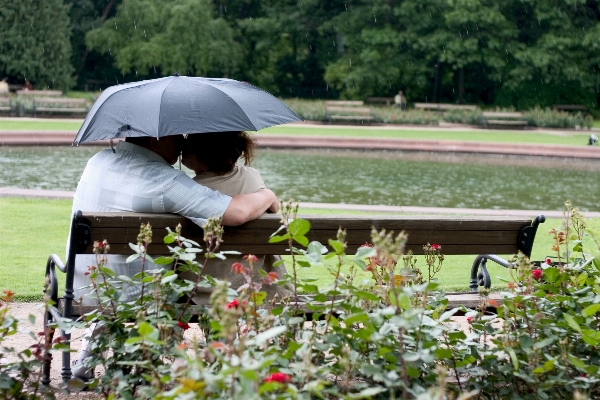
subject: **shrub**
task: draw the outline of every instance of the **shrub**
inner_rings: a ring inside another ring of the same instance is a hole
[[[443,118],[444,122],[455,123],[473,125],[484,125],[485,121],[482,114],[482,111],[478,109],[479,110],[449,110],[444,113]]]
[[[586,250],[586,226],[582,215],[568,203],[563,225],[550,230],[555,256],[538,265],[519,254],[501,304],[488,299],[485,291],[480,292],[481,302],[477,309],[446,309],[447,300],[435,282],[435,274],[442,266],[444,256],[440,244],[424,245],[426,269],[420,270],[413,255],[404,253],[406,234],[373,230],[370,245],[361,247],[352,257],[348,274],[340,271],[346,259],[344,230],[324,245],[307,239],[311,223],[296,216],[297,207],[284,203],[281,229],[272,236],[271,242],[285,241],[292,250],[288,277],[264,276],[262,282],[251,282],[253,257],[247,254],[247,266],[235,262],[232,269],[246,278],[246,284],[234,293],[227,284],[202,275],[202,263],[196,260],[197,244],[182,237],[180,228],[168,233],[164,241],[171,246],[172,255],[154,260],[160,266],[175,263],[176,267],[144,271],[132,278],[116,277],[104,264],[104,255],[110,251],[107,243],[95,243],[99,265],[90,268],[94,296],[101,302],[98,310],[85,316],[86,324],[102,321],[106,328],[95,342],[90,367],[102,364],[107,372],[90,385],[106,398],[124,399],[255,398],[325,399],[388,398],[448,398],[533,399],[596,398],[600,397],[600,357],[597,351],[600,340],[600,259]],[[0,389],[28,387],[31,399],[45,397],[28,378],[44,357],[39,345],[24,355],[34,359],[32,364],[17,362],[0,364]],[[183,335],[195,311],[188,298],[197,287],[213,286],[210,308],[203,310],[204,337],[187,340]],[[217,256],[223,228],[213,219],[205,228],[204,264]],[[265,305],[264,285],[280,283],[287,279],[295,288],[293,297]],[[297,268],[328,268],[335,278],[331,286],[317,287],[312,279],[298,279]],[[151,242],[151,226],[142,226],[133,258],[148,259],[146,252]],[[124,283],[141,288],[140,297],[130,302],[120,301]],[[16,330],[16,322],[0,312],[3,323],[0,340]],[[469,327],[466,332],[450,320],[458,311],[465,311]],[[177,270],[197,272],[196,282],[179,280]],[[359,268],[373,275],[357,285],[354,278]],[[71,390],[83,387],[75,381],[70,382]],[[488,312],[488,305],[495,306],[497,313]]]
[[[404,110],[394,107],[373,107],[372,109],[376,122],[395,124],[429,125],[439,125],[440,115],[436,112],[417,110]]]
[[[288,99],[283,99],[284,103],[290,107],[294,111],[304,120],[319,121],[326,121],[326,114],[325,105],[324,101],[318,100],[289,99]]]
[[[592,116],[583,114],[579,112],[575,113],[556,111],[546,108],[547,109],[536,108],[523,113],[527,120],[529,125],[537,127],[583,129],[584,128],[590,129],[593,125],[593,120]]]

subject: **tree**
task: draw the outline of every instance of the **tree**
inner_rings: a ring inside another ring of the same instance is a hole
[[[260,12],[239,22],[248,54],[247,60],[249,79],[259,85],[283,96],[328,97],[330,93],[323,78],[325,66],[337,58],[335,43],[335,32],[323,25],[345,8],[343,1],[337,0],[320,1],[316,0],[270,0],[262,2]],[[236,4],[236,0],[229,1]]]
[[[119,70],[124,73],[132,72],[145,78],[152,71],[159,69],[164,74],[170,74],[174,72],[195,76],[207,76],[230,77],[238,70],[242,53],[240,46],[234,39],[234,31],[224,18],[215,18],[216,13],[213,4],[208,0],[125,0],[118,8],[115,16],[109,19],[99,28],[88,32],[85,39],[89,49],[112,55]]]
[[[118,82],[132,80],[136,76],[124,76],[113,64],[115,60],[108,54],[104,54],[88,49],[85,43],[85,36],[88,32],[101,26],[105,20],[115,15],[117,6],[121,3],[121,0],[65,0],[70,6],[70,14],[73,30],[71,37],[71,43],[73,51],[72,60],[77,81],[77,87],[81,89],[91,88],[100,89]]]
[[[598,47],[598,2],[582,0],[542,0],[534,2],[525,2],[514,0],[508,10],[519,28],[518,42],[508,51],[514,60],[509,64],[496,100],[501,105],[511,105],[525,109],[538,105],[543,107],[564,103],[586,104],[590,106],[596,105],[596,98],[597,73],[593,71],[598,65],[598,58],[593,50]]]
[[[61,0],[4,0],[0,10],[0,73],[20,82],[28,80],[38,88],[54,88],[66,90],[72,86],[73,80],[73,68],[71,64],[71,47],[69,39],[71,32],[70,20],[68,15],[69,7]]]

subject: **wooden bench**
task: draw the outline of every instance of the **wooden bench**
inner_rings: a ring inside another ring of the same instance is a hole
[[[63,92],[58,90],[18,90],[17,89],[16,94],[22,96],[28,96],[32,97],[36,96],[51,97],[59,97],[63,96]]]
[[[566,104],[560,104],[558,105],[554,105],[552,106],[553,110],[557,111],[578,112],[586,113],[588,112],[587,107],[582,105]]]
[[[12,109],[11,104],[11,100],[9,97],[1,96],[0,97],[0,112],[5,113],[10,113]]]
[[[374,119],[373,113],[369,107],[365,107],[363,101],[325,101],[326,117],[329,122],[336,120],[351,121],[370,121]]]
[[[451,110],[478,110],[476,105],[457,104],[435,103],[414,103],[414,109],[432,110],[444,113],[443,112]]]
[[[371,228],[384,229],[398,233],[404,230],[409,234],[406,251],[410,250],[415,254],[423,254],[423,245],[430,243],[441,244],[444,255],[477,255],[472,266],[469,286],[473,292],[480,286],[490,288],[491,280],[485,264],[489,260],[509,268],[513,265],[495,254],[515,254],[520,251],[530,256],[539,223],[544,223],[544,216],[539,216],[533,221],[523,218],[491,217],[397,217],[375,216],[309,215],[300,217],[311,221],[311,230],[307,235],[308,239],[326,244],[330,238],[335,238],[340,227],[347,230],[347,254],[353,254],[358,248],[371,241]],[[55,254],[49,257],[46,268],[46,283],[51,298],[58,306],[58,311],[51,310],[45,318],[46,327],[61,318],[72,319],[96,308],[79,306],[75,303],[73,283],[75,258],[76,254],[93,254],[93,242],[107,239],[111,249],[110,253],[129,255],[133,253],[128,243],[136,243],[141,223],[151,223],[154,241],[149,248],[150,255],[170,255],[169,251],[160,238],[165,236],[167,227],[174,229],[178,224],[182,224],[182,235],[203,244],[203,230],[180,215],[162,214],[79,212],[73,218],[70,233],[70,250],[66,264]],[[281,215],[265,214],[258,219],[237,227],[225,227],[223,242],[218,250],[235,250],[245,254],[263,254],[280,255],[289,254],[287,242],[269,243],[269,238],[281,225]],[[62,376],[66,382],[71,378],[70,352],[64,352]],[[67,275],[63,297],[59,297],[57,269]],[[49,384],[50,359],[45,361],[42,383]],[[70,340],[70,333],[62,331],[67,344]]]
[[[87,104],[85,99],[73,98],[34,97],[33,104],[34,117],[38,114],[78,114],[85,115],[88,111]]]
[[[380,104],[393,105],[394,103],[394,97],[371,97],[367,98],[367,103],[372,104]]]
[[[520,112],[483,112],[484,123],[485,127],[490,129],[497,128],[503,129],[506,128],[523,129],[527,127],[528,123],[524,118],[523,114]]]

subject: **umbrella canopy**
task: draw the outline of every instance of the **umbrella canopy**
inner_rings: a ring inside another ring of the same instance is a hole
[[[276,97],[261,89],[246,83],[234,80],[179,76],[175,76],[111,86],[102,93],[87,115],[75,139],[74,144],[107,139],[148,136],[159,137],[180,134],[250,130],[255,131],[268,127],[302,120],[299,116]]]

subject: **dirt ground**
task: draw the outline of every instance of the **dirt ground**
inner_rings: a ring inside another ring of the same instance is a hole
[[[13,347],[18,351],[24,350],[35,343],[27,331],[31,331],[35,333],[43,331],[43,303],[11,303],[9,313],[17,318],[21,321],[19,325],[19,333],[6,339],[2,344],[7,347]],[[61,375],[62,363],[62,356],[58,352],[54,357],[51,367],[51,386],[57,390],[57,400],[72,400],[83,399],[98,400],[102,398],[99,394],[84,392],[67,394],[61,393],[62,379]],[[79,350],[81,343],[81,338],[84,332],[83,330],[75,330],[72,332],[71,349]],[[191,339],[195,336],[200,336],[200,331],[196,324],[192,324],[190,329],[186,330],[185,337]],[[460,324],[461,328],[466,331],[470,328],[465,317],[458,317],[453,317],[453,321]],[[29,315],[35,315],[35,324],[32,326],[29,321]],[[76,352],[71,355],[72,360],[76,358]],[[97,369],[96,374],[102,373]]]

